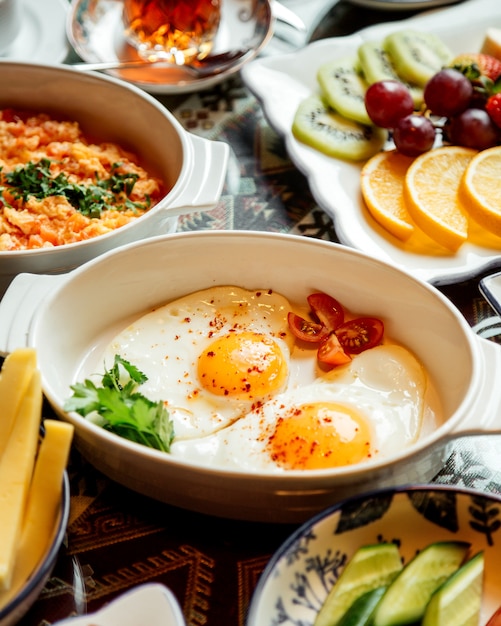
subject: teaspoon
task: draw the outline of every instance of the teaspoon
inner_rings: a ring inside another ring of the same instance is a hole
[[[71,67],[78,70],[89,71],[123,70],[134,69],[154,68],[161,69],[169,69],[186,72],[195,77],[200,78],[217,75],[234,66],[236,62],[243,63],[254,53],[254,47],[247,47],[247,48],[229,51],[209,56],[204,59],[188,64],[178,64],[169,62],[161,59],[145,60],[140,59],[132,60],[120,60],[105,62],[85,62],[72,64]]]

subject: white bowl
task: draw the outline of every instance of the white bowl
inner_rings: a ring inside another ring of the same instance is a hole
[[[56,622],[53,626],[92,626],[96,624],[100,626],[141,626],[146,624],[150,626],[185,626],[186,623],[176,598],[170,590],[162,584],[150,583],[137,586],[124,593],[99,610],[91,614],[72,617]]]
[[[155,99],[138,88],[112,77],[73,69],[69,67],[2,61],[0,65],[0,108],[20,108],[63,115],[68,119],[78,121],[83,129],[102,141],[114,141],[136,153],[142,164],[162,179],[170,190],[158,204],[138,219],[116,230],[96,238],[57,247],[22,251],[0,251],[0,298],[14,276],[20,272],[43,273],[58,273],[67,271],[110,249],[131,241],[175,231],[178,214],[207,210],[217,203],[223,186],[229,150],[226,143],[210,141],[186,132],[171,113]]]
[[[498,573],[501,556],[501,497],[466,489],[458,489],[446,486],[414,485],[362,494],[333,506],[307,522],[290,536],[275,553],[260,577],[249,606],[246,622],[246,626],[271,626],[275,624],[300,624],[304,626],[313,626],[314,620],[330,589],[343,569],[343,564],[349,560],[358,548],[383,541],[396,542],[406,563],[419,551],[436,541],[463,541],[471,543],[470,554],[484,551],[484,589],[480,625],[484,625],[501,603],[501,578]]]
[[[0,350],[11,350],[26,343],[37,349],[45,394],[57,413],[75,425],[75,443],[92,464],[113,479],[141,493],[175,505],[215,515],[252,520],[295,522],[304,520],[338,500],[373,487],[430,480],[442,468],[449,440],[462,434],[500,429],[501,387],[494,378],[501,367],[501,347],[476,336],[458,310],[433,287],[396,268],[355,250],[320,240],[276,233],[204,231],[175,234],[134,243],[105,254],[64,276],[18,276],[0,303]],[[106,344],[117,331],[150,308],[196,290],[227,283],[253,289],[270,288],[296,303],[303,303],[310,292],[320,290],[336,296],[349,309],[383,318],[388,335],[410,348],[424,364],[441,398],[445,421],[440,427],[394,456],[359,465],[328,470],[290,471],[279,474],[208,469],[117,437],[77,415],[62,410],[73,383],[96,371]]]
[[[27,581],[25,585],[19,592],[7,605],[0,609],[0,626],[12,626],[20,621],[37,599],[43,589],[51,574],[64,541],[70,512],[70,489],[68,475],[64,473],[60,513],[55,526],[53,535],[48,542],[46,553],[40,563]]]

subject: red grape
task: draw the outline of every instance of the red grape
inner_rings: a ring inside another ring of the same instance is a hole
[[[365,93],[365,104],[367,112],[371,120],[378,126],[385,128],[394,128],[398,120],[412,113],[414,109],[414,103],[411,94],[405,85],[399,81],[395,80],[384,80],[371,84]]]
[[[436,131],[434,126],[428,118],[417,114],[411,114],[399,120],[393,131],[393,138],[396,148],[403,154],[409,156],[416,156],[431,149],[435,140]]]
[[[450,68],[446,68],[436,73],[427,83],[424,90],[424,100],[426,105],[431,112],[436,115],[450,117],[459,114],[468,107],[473,94],[473,87],[469,79],[463,74],[457,70]]]
[[[450,119],[447,130],[449,138],[452,144],[482,150],[492,147],[498,144],[500,139],[499,129],[495,125],[486,111],[478,108],[469,108],[458,115]]]

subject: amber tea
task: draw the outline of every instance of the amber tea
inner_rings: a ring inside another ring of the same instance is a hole
[[[162,59],[179,64],[189,63],[196,59],[202,59],[210,53],[220,22],[222,0],[124,0],[123,20],[127,39],[138,51],[141,56],[148,58]]]

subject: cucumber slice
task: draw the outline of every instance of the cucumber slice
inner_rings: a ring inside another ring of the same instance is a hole
[[[483,553],[481,552],[473,557],[449,578],[433,595],[426,609],[421,626],[442,626],[448,624],[454,624],[454,626],[478,626],[482,599],[484,563]]]
[[[401,626],[421,620],[432,595],[461,565],[469,548],[469,543],[452,541],[432,543],[419,553],[405,566],[386,592],[376,609],[373,622],[374,626]]]
[[[402,569],[401,557],[397,546],[392,543],[382,543],[360,547],[353,556],[330,591],[315,621],[313,626],[338,626],[342,618],[349,608],[360,596],[376,588],[389,585],[390,583]]]
[[[338,626],[366,626],[368,625],[376,607],[387,589],[386,585],[372,590],[362,595],[353,603],[345,614],[338,623]]]

